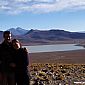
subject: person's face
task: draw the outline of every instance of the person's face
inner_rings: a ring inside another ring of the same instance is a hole
[[[11,39],[11,34],[5,34],[4,36],[4,40],[9,42]]]
[[[20,47],[20,43],[18,42],[14,42],[12,43],[14,48],[17,49],[21,48]]]

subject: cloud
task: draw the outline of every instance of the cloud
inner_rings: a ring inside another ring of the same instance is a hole
[[[3,12],[5,13],[16,14],[24,12],[28,12],[39,13],[46,13],[50,12],[59,11],[68,10],[66,11],[70,10],[68,11],[72,10],[70,11],[75,10],[85,10],[85,0],[0,0],[0,13]]]

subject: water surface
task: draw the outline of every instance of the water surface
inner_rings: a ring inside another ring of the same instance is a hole
[[[53,45],[44,45],[30,46],[22,46],[25,47],[29,50],[29,53],[33,53],[44,52],[48,52],[61,51],[69,51],[74,50],[85,49],[84,47],[80,46],[75,46],[75,44],[57,44]]]

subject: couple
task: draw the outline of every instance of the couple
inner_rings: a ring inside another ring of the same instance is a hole
[[[5,31],[3,34],[4,41],[0,44],[0,85],[17,85],[15,84],[20,85],[29,85],[29,75],[28,68],[29,62],[28,57],[28,53],[26,49],[27,48],[22,48],[20,43],[17,39],[13,39],[11,42],[11,32],[9,31]]]

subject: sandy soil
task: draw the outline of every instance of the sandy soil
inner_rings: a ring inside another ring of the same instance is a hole
[[[30,59],[30,63],[62,63],[66,64],[64,63],[75,64],[85,64],[85,50],[77,50],[75,51],[70,51],[56,52],[48,52],[44,53],[46,52],[42,53],[30,53],[29,55]]]

